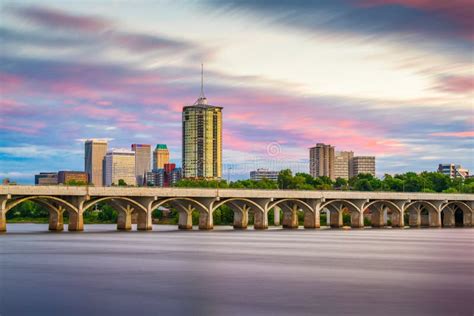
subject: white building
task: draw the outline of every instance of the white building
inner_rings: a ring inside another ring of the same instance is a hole
[[[105,185],[108,186],[114,185],[118,185],[120,179],[124,181],[128,185],[136,185],[135,164],[135,152],[127,149],[113,149],[108,151],[105,157]]]
[[[278,179],[279,172],[277,171],[271,171],[267,169],[261,168],[260,168],[255,171],[251,171],[250,174],[250,178],[251,180],[260,181],[264,179],[267,179],[273,181],[277,181]]]
[[[461,167],[461,165],[456,165],[452,163],[450,164],[439,164],[438,168],[438,172],[442,173],[449,176],[451,178],[459,178],[459,177],[464,179],[468,177],[469,177],[469,170]]]

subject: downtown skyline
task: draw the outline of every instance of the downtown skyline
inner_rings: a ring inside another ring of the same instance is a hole
[[[242,2],[222,6],[211,2],[190,5],[165,3],[149,5],[147,11],[124,3],[112,6],[103,4],[88,5],[70,4],[66,10],[56,1],[27,1],[5,2],[1,4],[0,101],[0,177],[8,177],[20,183],[31,183],[34,173],[52,170],[83,170],[83,138],[107,138],[121,148],[133,143],[167,143],[174,157],[181,157],[181,109],[199,95],[200,63],[204,61],[206,95],[225,109],[223,128],[223,178],[227,178],[226,164],[238,165],[253,164],[252,170],[262,167],[308,166],[307,149],[318,142],[330,143],[342,150],[353,150],[363,155],[377,155],[377,175],[410,171],[435,170],[439,163],[458,163],[473,170],[473,137],[472,20],[466,18],[467,2],[459,1],[448,8],[425,1],[372,1],[322,1],[319,5],[291,6],[290,2],[270,7]],[[248,167],[241,175],[232,170],[232,179],[248,177]],[[278,144],[276,156],[267,151],[270,144]],[[339,19],[329,19],[336,12],[341,15]],[[177,165],[181,165],[181,159],[172,159]],[[199,26],[192,23],[193,19],[199,19]]]

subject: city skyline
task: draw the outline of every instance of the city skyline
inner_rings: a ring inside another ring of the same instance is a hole
[[[74,4],[63,10],[57,1],[30,2],[20,1],[3,3],[0,36],[2,43],[0,78],[1,106],[0,175],[21,183],[31,183],[35,173],[65,169],[83,170],[83,138],[111,138],[117,147],[127,147],[134,143],[167,143],[174,157],[181,157],[181,109],[199,94],[199,63],[206,64],[206,90],[213,103],[225,107],[223,138],[223,163],[238,166],[253,163],[252,169],[263,167],[275,169],[273,164],[304,165],[308,163],[307,148],[318,142],[329,143],[344,151],[351,150],[363,156],[377,156],[377,174],[431,170],[441,163],[455,163],[472,170],[473,137],[472,104],[473,89],[470,54],[472,50],[472,22],[464,18],[462,1],[449,8],[438,5],[396,0],[390,1],[361,1],[357,5],[342,1],[294,7],[288,2],[269,8],[264,4],[235,3],[226,7],[206,2],[181,8],[179,3],[150,6],[147,12],[126,4],[114,6]],[[211,18],[190,29],[191,21],[206,12]],[[345,24],[327,20],[336,11],[340,17],[348,17]],[[248,177],[248,168],[240,175],[235,170],[231,172],[231,179]],[[279,149],[277,155],[269,154],[267,147],[276,143]],[[311,14],[319,16],[319,22],[312,22]],[[357,18],[365,15],[369,17],[366,23]],[[180,166],[181,159],[171,159]],[[397,16],[384,23],[395,12]],[[225,166],[222,177],[227,178]]]

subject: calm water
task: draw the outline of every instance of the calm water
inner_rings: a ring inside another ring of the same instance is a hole
[[[48,233],[46,225],[24,224],[8,224],[9,233],[0,235],[0,315],[122,315],[126,314],[143,315],[264,315],[472,315],[474,303],[474,229],[389,229],[294,231],[275,229],[267,231],[234,231],[226,226],[210,232],[195,231],[183,232],[167,226],[155,226],[152,232],[116,232],[113,225],[86,225],[86,233]]]

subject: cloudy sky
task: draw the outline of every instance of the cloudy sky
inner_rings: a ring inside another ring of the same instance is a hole
[[[355,0],[283,1],[71,1],[0,1],[0,175],[24,183],[33,183],[33,175],[39,171],[83,170],[83,138],[109,138],[111,147],[129,147],[133,143],[168,143],[173,161],[181,163],[181,108],[193,103],[200,93],[200,62],[205,64],[205,93],[210,103],[224,107],[224,175],[233,178],[248,177],[249,169],[266,166],[272,168],[290,167],[297,171],[308,171],[308,148],[318,142],[330,143],[340,150],[352,150],[359,155],[376,155],[378,174],[437,169],[437,163],[456,162],[473,170],[474,103],[474,12],[469,0]]]

